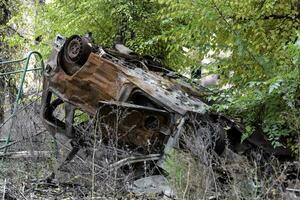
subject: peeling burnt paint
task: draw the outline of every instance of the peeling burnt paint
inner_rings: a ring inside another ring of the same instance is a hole
[[[190,112],[205,114],[209,105],[203,103],[196,94],[198,92],[186,83],[181,84],[165,74],[173,71],[158,66],[155,70],[150,70],[151,65],[146,64],[147,60],[135,55],[134,56],[124,55],[109,49],[103,49],[90,44],[76,44],[73,48],[68,46],[78,42],[79,36],[72,36],[69,40],[58,36],[55,41],[52,54],[47,64],[44,82],[43,107],[43,117],[46,125],[53,134],[59,132],[71,138],[75,135],[72,127],[72,114],[75,108],[79,108],[90,115],[95,115],[101,103],[111,104],[116,101],[115,105],[137,111],[133,118],[140,119],[135,122],[137,127],[135,131],[135,141],[131,138],[124,138],[123,140],[132,141],[136,145],[146,146],[151,136],[159,134],[168,135],[173,131],[176,125],[176,120]],[[62,103],[67,104],[68,111],[66,114],[67,123],[55,118],[53,115],[54,110]],[[58,100],[51,102],[53,94],[58,97]],[[74,52],[74,48],[79,48],[79,51],[87,51],[90,53],[83,52]],[[153,121],[157,121],[157,127],[153,130]],[[77,53],[79,58],[70,62],[71,58],[75,58]],[[133,60],[139,64],[132,63],[127,60]],[[87,41],[83,37],[82,41]],[[84,49],[88,45],[88,50]],[[142,63],[143,67],[138,66]],[[162,69],[157,70],[158,67]]]

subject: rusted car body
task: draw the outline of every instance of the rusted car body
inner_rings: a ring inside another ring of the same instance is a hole
[[[118,116],[112,110],[126,110],[127,114],[120,122],[117,134],[120,143],[135,147],[141,148],[144,154],[155,153],[162,155],[167,149],[176,144],[182,130],[183,124],[192,124],[196,121],[200,121],[194,129],[199,129],[199,126],[208,126],[215,143],[214,148],[218,153],[222,153],[225,147],[225,137],[230,140],[233,146],[240,144],[240,136],[242,131],[238,124],[222,116],[208,112],[209,106],[201,100],[204,89],[189,83],[171,70],[163,67],[154,60],[137,55],[126,55],[111,49],[107,49],[95,45],[87,38],[75,35],[67,39],[58,35],[55,40],[51,57],[47,63],[44,78],[44,86],[42,110],[42,115],[45,125],[52,134],[60,133],[76,141],[80,134],[74,127],[74,116],[77,109],[91,116],[101,116],[110,127],[114,126],[113,122]],[[55,116],[55,110],[64,103],[65,115],[62,120]],[[104,127],[105,134],[111,134]],[[149,146],[153,147],[150,152]]]

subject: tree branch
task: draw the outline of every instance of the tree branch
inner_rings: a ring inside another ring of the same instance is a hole
[[[228,19],[232,19],[234,21],[240,22],[244,21],[255,20],[285,20],[300,21],[300,14],[296,15],[284,15],[270,14],[272,15],[262,16],[261,16],[257,18],[253,18],[249,17],[245,18],[239,17],[238,18],[234,16],[229,16]]]

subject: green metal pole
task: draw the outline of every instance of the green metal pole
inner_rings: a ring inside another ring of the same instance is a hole
[[[0,65],[11,64],[18,63],[26,60],[26,57],[21,59],[9,61],[4,61],[0,62]]]
[[[25,71],[23,70],[18,70],[16,71],[8,72],[4,73],[0,73],[0,76],[11,75],[11,74],[15,74],[20,73]],[[28,69],[27,72],[32,71],[44,70],[43,69],[42,67],[38,67],[40,68]]]
[[[20,77],[20,82],[18,91],[16,99],[14,104],[12,116],[13,117],[12,120],[11,127],[9,131],[8,135],[6,139],[5,145],[9,145],[8,144],[11,138],[11,130],[13,126],[14,120],[16,116],[16,113],[18,109],[18,104],[21,97],[24,83],[25,82],[26,74],[28,70],[29,62],[31,58],[32,55],[37,55],[41,60],[41,68],[43,72],[44,70],[44,63],[42,57],[42,56],[39,52],[35,51],[32,51],[28,53],[28,54],[25,59],[20,59],[20,61],[22,61],[26,60],[24,67],[22,71],[23,72],[21,78]],[[7,64],[14,62],[12,61],[7,61],[9,62],[4,62]],[[7,148],[5,148],[4,151],[5,154],[7,152]]]

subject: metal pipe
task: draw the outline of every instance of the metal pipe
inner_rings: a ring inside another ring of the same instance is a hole
[[[8,72],[4,73],[0,73],[0,76],[8,75],[20,73],[25,71],[23,70],[18,70],[16,71]],[[38,68],[28,69],[27,72],[32,71],[37,71],[42,69],[44,68],[40,67]]]
[[[18,108],[18,104],[22,94],[23,86],[23,85],[25,81],[26,74],[28,70],[29,62],[32,56],[32,55],[36,55],[39,57],[41,64],[41,68],[43,72],[44,70],[44,63],[42,57],[42,56],[39,52],[35,51],[30,51],[27,55],[25,59],[19,59],[21,60],[26,61],[22,71],[23,72],[20,78],[20,82],[18,91],[16,99],[14,105],[13,109],[12,118],[15,118],[16,117],[16,113]],[[11,131],[15,120],[13,119],[10,128],[10,130],[6,139],[5,144],[5,145],[9,145],[8,144],[11,139]],[[6,61],[5,64],[9,64],[17,61]],[[4,153],[8,152],[7,151],[7,146],[4,150]]]
[[[1,60],[0,65],[10,64],[22,62],[26,60],[28,58],[26,57],[21,59],[9,61],[2,61]]]

